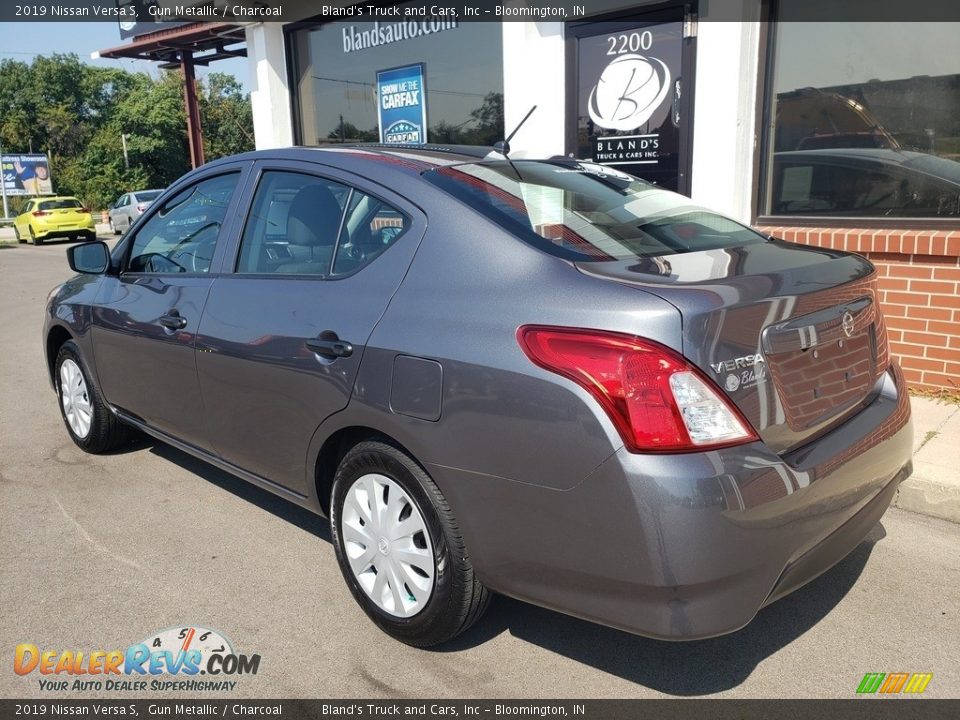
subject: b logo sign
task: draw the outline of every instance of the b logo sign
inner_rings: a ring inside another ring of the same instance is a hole
[[[618,56],[604,68],[597,84],[590,93],[587,109],[590,117],[597,126],[610,130],[623,131],[634,130],[647,122],[662,104],[670,90],[671,82],[670,72],[666,64],[656,58],[631,53]]]

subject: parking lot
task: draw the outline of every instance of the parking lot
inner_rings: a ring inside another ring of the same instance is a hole
[[[40,333],[47,291],[68,276],[63,241],[41,246],[0,246],[0,568],[0,642],[5,670],[0,673],[0,694],[9,699],[73,694],[41,692],[36,673],[22,678],[9,669],[15,645],[28,642],[46,649],[91,651],[124,648],[165,627],[196,625],[220,630],[239,652],[262,656],[258,674],[238,678],[234,695],[248,697],[640,697],[717,695],[735,697],[852,697],[865,672],[933,672],[925,696],[960,697],[960,526],[893,508],[850,557],[806,587],[761,612],[751,625],[734,635],[698,643],[674,644],[642,639],[498,596],[477,626],[452,644],[430,651],[415,650],[387,638],[370,623],[350,596],[336,565],[326,521],[165,445],[146,440],[112,456],[85,456],[68,438],[47,380]]]

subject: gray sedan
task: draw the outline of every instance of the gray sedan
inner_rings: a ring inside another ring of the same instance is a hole
[[[332,542],[346,583],[367,615],[389,635],[419,647],[447,641],[478,620],[494,591],[646,636],[677,640],[712,637],[742,628],[762,608],[819,575],[858,545],[883,514],[911,466],[911,409],[902,373],[890,357],[873,265],[858,255],[778,241],[615,169],[573,159],[511,160],[471,149],[370,147],[262,151],[212,162],[167,189],[110,253],[99,241],[67,250],[74,277],[49,294],[43,335],[50,376],[70,438],[89,453],[114,451],[140,430],[330,519]]]
[[[164,191],[156,189],[152,190],[144,190],[123,194],[108,211],[108,220],[111,231],[115,234],[120,234],[129,228]]]

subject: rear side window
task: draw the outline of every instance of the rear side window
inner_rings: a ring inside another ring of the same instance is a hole
[[[260,180],[244,230],[237,265],[237,273],[296,275],[327,277],[345,275],[355,272],[376,258],[401,235],[409,223],[403,214],[382,201],[347,185],[316,176],[286,171],[266,171]]]
[[[424,173],[423,177],[480,212],[516,236],[546,252],[575,261],[603,261],[660,256],[765,242],[765,237],[732,220],[695,205],[688,199],[606,166],[572,160],[540,161],[498,161],[441,167]]]
[[[79,208],[83,207],[80,201],[74,198],[68,198],[64,199],[41,201],[39,204],[39,209],[42,210],[67,209]]]
[[[142,202],[153,201],[162,194],[162,190],[153,190],[151,191],[146,191],[137,193],[136,196],[137,201]]]

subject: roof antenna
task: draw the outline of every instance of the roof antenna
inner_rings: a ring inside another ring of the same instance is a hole
[[[512,132],[505,140],[499,141],[493,147],[494,151],[502,155],[509,160],[509,154],[511,150],[509,142],[516,134],[536,109],[538,105],[534,105],[528,112]]]

